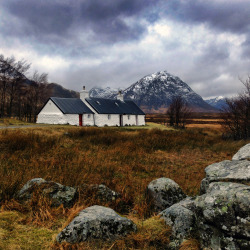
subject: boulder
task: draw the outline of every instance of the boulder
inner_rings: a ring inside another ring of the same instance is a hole
[[[202,247],[210,249],[250,249],[250,187],[246,185],[228,182],[215,182],[210,184],[205,194],[204,194],[195,198],[195,211],[197,231],[199,232],[199,236],[201,241]]]
[[[149,201],[152,205],[154,211],[159,212],[167,208],[180,201],[186,197],[182,190],[177,183],[172,180],[168,178],[163,177],[158,179],[157,179],[150,182],[147,188],[147,192],[149,200]]]
[[[90,239],[95,239],[112,240],[122,236],[126,236],[130,232],[136,231],[136,225],[130,220],[117,214],[115,211],[109,208],[95,205],[87,208],[83,210],[71,221],[69,225],[65,228],[57,235],[56,240],[61,243],[61,242],[76,243]]]
[[[64,207],[68,207],[72,206],[77,197],[77,191],[75,188],[62,185],[58,183],[51,181],[47,181],[41,178],[34,178],[26,183],[22,188],[16,195],[17,199],[26,201],[32,198],[34,193],[38,194],[43,195],[51,200],[51,205],[54,206],[59,206],[63,203]]]
[[[250,160],[250,143],[248,144],[247,144],[240,149],[233,157],[232,160]]]
[[[83,191],[84,193],[86,191],[91,193],[88,195],[94,195],[101,201],[106,202],[110,202],[114,201],[121,196],[120,195],[120,194],[112,190],[106,186],[102,184],[98,185],[98,184],[87,185],[85,184],[80,187],[84,190]]]
[[[166,224],[172,227],[172,233],[173,237],[181,243],[184,240],[189,238],[195,228],[195,215],[193,211],[191,210],[194,210],[194,199],[193,199],[189,197],[179,202],[164,210],[160,213],[161,217],[164,219]]]
[[[202,181],[200,190],[201,194],[205,193],[208,187],[211,182],[223,182],[228,181],[238,183],[246,184],[250,184],[250,161],[245,160],[239,161],[232,161],[226,160],[221,162],[210,165],[205,169],[206,175],[206,176]]]

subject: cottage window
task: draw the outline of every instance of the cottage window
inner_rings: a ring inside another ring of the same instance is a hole
[[[129,121],[130,118],[130,115],[127,116]]]
[[[88,118],[92,117],[90,116],[92,115],[88,114]]]
[[[111,119],[111,115],[109,113],[108,115],[108,119],[110,120]]]

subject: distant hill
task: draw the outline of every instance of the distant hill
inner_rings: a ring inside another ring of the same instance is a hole
[[[217,112],[218,110],[207,103],[184,82],[178,77],[172,75],[166,71],[162,71],[152,74],[148,75],[142,78],[123,91],[125,99],[131,99],[147,113],[165,113],[174,96],[182,96],[186,102],[190,107],[193,111],[200,112]],[[98,88],[93,88],[90,92],[93,97],[111,98],[115,98],[118,92],[108,88],[104,89]]]
[[[227,105],[226,102],[226,98],[221,96],[215,98],[209,99],[204,100],[210,105],[219,110],[226,106]]]
[[[48,87],[50,91],[50,96],[53,97],[72,98],[79,98],[79,92],[78,92],[64,88],[60,85],[55,83],[50,83],[49,82]]]

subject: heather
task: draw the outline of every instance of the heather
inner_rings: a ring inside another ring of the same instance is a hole
[[[183,130],[142,129],[130,128],[82,128],[66,126],[50,126],[50,127],[0,131],[0,176],[5,177],[0,179],[0,198],[2,213],[9,211],[20,213],[21,223],[29,227],[38,226],[48,235],[46,230],[51,230],[49,236],[53,248],[60,247],[53,243],[53,235],[76,215],[77,211],[91,205],[97,204],[109,206],[119,213],[131,217],[139,226],[139,231],[125,239],[115,243],[117,247],[127,248],[148,247],[158,248],[164,245],[163,235],[155,232],[162,227],[162,223],[150,210],[150,205],[145,194],[145,190],[150,181],[163,176],[170,178],[177,182],[187,195],[193,196],[199,193],[200,182],[204,177],[204,168],[210,164],[230,158],[241,146],[245,145],[246,141],[223,140],[219,129],[210,129],[190,128]],[[50,208],[47,200],[37,197],[26,204],[21,204],[14,200],[16,192],[29,180],[38,177],[79,188],[79,196],[76,204],[71,209],[57,208]],[[86,188],[86,184],[103,184],[121,194],[120,198],[112,202],[102,202]],[[153,219],[156,224],[150,222],[151,227],[145,229],[144,222]],[[107,243],[95,243],[100,247],[111,246]],[[169,229],[165,228],[164,234],[170,236]],[[84,247],[93,247],[92,243],[86,243]]]

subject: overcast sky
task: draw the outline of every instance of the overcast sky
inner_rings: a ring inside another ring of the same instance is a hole
[[[49,81],[58,83],[67,88],[79,91],[84,84],[89,88],[96,86],[118,88],[126,88],[144,76],[162,70],[166,70],[170,73],[179,77],[204,98],[221,95],[229,96],[240,91],[242,87],[237,77],[246,78],[250,73],[250,0],[114,0],[0,0],[0,54],[7,56],[13,55],[19,60],[23,58],[32,64],[32,70],[37,70],[41,73],[45,72],[49,74]]]

